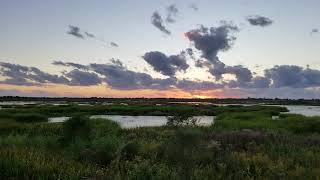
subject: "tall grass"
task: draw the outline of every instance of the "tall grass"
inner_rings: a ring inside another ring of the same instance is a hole
[[[20,149],[4,148],[0,148],[0,166],[1,178],[6,179],[24,179],[28,180],[39,179],[50,179],[54,180],[59,179],[79,179],[87,177],[88,178],[93,176],[94,172],[94,168],[87,166],[69,159],[67,159],[56,154],[48,154],[37,150],[31,149]]]
[[[178,179],[303,179],[317,179],[320,174],[320,151],[319,118],[287,114],[282,116],[277,120],[272,120],[271,116],[279,110],[259,107],[242,107],[226,107],[219,109],[220,108],[201,107],[202,113],[206,111],[219,114],[212,127],[183,126],[176,128],[166,126],[160,127],[149,127],[130,129],[122,129],[118,123],[107,120],[91,120],[84,116],[72,118],[64,123],[23,123],[15,121],[10,114],[3,114],[0,124],[0,170],[2,179]],[[61,113],[68,109],[75,112],[79,110],[78,106],[71,105],[53,110],[44,108],[36,112],[40,114]],[[160,113],[169,113],[173,108],[177,109],[181,106],[160,108]],[[180,108],[180,112],[189,112],[194,106]],[[157,108],[141,109],[145,113],[149,113]],[[124,108],[120,110],[130,110],[130,112],[139,112],[131,107]],[[32,108],[21,110],[20,114],[30,112]],[[105,107],[99,107],[94,113],[105,110]],[[119,110],[117,106],[112,108]]]
[[[289,114],[281,115],[278,120],[273,120],[270,115],[263,112],[243,112],[241,113],[237,113],[227,114],[227,113],[219,115],[215,120],[215,125],[214,123],[213,129],[224,131],[226,130],[231,131],[248,129],[246,130],[256,130],[276,132],[284,132],[296,134],[320,134],[320,117],[307,117],[300,115]]]
[[[25,113],[27,114],[23,113],[24,114],[20,113],[22,114],[16,114],[13,116],[14,120],[18,121],[16,122],[29,123],[42,122],[46,122],[48,121],[48,117],[46,117],[46,116],[34,113]]]

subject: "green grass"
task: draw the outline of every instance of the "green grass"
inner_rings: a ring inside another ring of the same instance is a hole
[[[148,108],[141,105],[122,107],[118,106],[112,107],[99,106],[85,109],[73,105],[62,107],[43,107],[39,109],[32,107],[9,110],[0,110],[0,171],[3,179],[155,179],[159,180],[166,179],[285,179],[317,179],[320,175],[320,137],[319,132],[320,118],[289,114],[281,114],[279,120],[272,120],[272,115],[277,114],[284,109],[259,106],[245,107],[209,107],[205,106],[196,108],[192,106],[152,107]],[[192,113],[218,114],[214,125],[207,127],[183,126],[146,127],[130,129],[122,129],[118,123],[112,121],[99,119],[93,120],[86,118],[88,114],[105,113],[112,108],[114,113],[118,112],[143,113],[149,114],[154,112],[167,114],[177,110],[181,112],[197,111]],[[34,122],[30,123],[16,121],[12,112],[14,111],[24,115],[36,114],[44,116],[63,113],[68,109],[70,114],[77,114],[77,116],[63,123]]]
[[[273,120],[269,114],[264,112],[243,112],[241,113],[227,113],[219,115],[215,120],[214,129],[224,131],[252,130],[261,131],[266,131],[282,133],[303,134],[320,134],[320,117],[306,117],[302,115],[290,114],[281,114],[279,119]]]

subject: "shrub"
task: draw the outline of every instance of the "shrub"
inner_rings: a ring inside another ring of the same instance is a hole
[[[18,122],[26,123],[41,122],[47,122],[48,120],[49,119],[45,116],[38,114],[31,113],[27,113],[25,114],[18,114],[14,115],[14,119]]]
[[[84,138],[82,139],[87,139],[90,137],[91,129],[92,129],[91,127],[88,119],[83,117],[77,116],[76,117],[72,117],[72,118],[68,120],[63,123],[63,139],[69,141],[74,139],[77,137]]]
[[[167,160],[171,165],[171,163],[176,164],[180,164],[183,166],[188,167],[186,166],[191,166],[192,162],[192,153],[196,152],[200,150],[201,132],[195,129],[181,129],[176,132],[175,136],[165,141],[159,149],[157,155],[158,153],[158,160]]]
[[[167,117],[167,126],[178,127],[183,126],[196,125],[197,121],[197,119],[190,115],[186,114],[178,114],[176,115]]]
[[[137,141],[133,141],[128,143],[121,149],[121,159],[126,160],[133,160],[138,153],[139,153],[141,146]]]
[[[105,136],[107,137],[103,137],[96,139],[95,138],[92,142],[92,148],[83,152],[82,155],[85,159],[101,165],[106,165],[110,164],[112,160],[116,158],[117,152],[119,147],[121,143],[120,139],[118,137],[110,136]]]

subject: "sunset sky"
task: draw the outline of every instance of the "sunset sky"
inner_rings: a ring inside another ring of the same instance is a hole
[[[0,0],[0,96],[45,96],[56,97],[60,96],[81,97],[139,97],[220,98],[232,97],[241,98],[251,97],[284,98],[320,98],[320,1],[316,0],[268,0],[134,0],[50,0]]]

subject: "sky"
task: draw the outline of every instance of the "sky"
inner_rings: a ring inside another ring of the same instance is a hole
[[[250,97],[273,98],[320,98],[320,20],[320,0],[295,0],[287,1],[271,0],[267,1],[259,0],[148,0],[89,0],[57,0],[53,1],[45,0],[0,0],[0,96],[12,95],[28,96],[113,97],[168,97],[191,98],[243,98]]]

